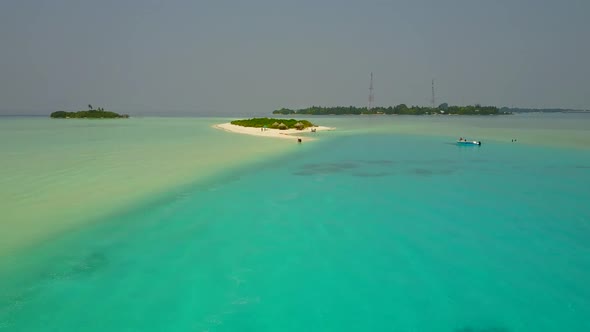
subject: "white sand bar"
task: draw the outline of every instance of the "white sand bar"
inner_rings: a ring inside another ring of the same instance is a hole
[[[302,130],[292,129],[281,130],[277,129],[269,128],[265,128],[262,131],[261,128],[250,127],[246,127],[230,124],[232,123],[224,123],[222,124],[218,124],[213,126],[214,128],[224,130],[229,132],[257,136],[258,136],[287,139],[295,140],[299,138],[303,141],[310,141],[315,139],[309,136],[298,136],[299,134],[311,132],[312,128],[318,131],[322,131],[333,130],[336,128],[321,126],[309,127]]]

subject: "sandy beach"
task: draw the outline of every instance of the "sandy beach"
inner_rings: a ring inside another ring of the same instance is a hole
[[[312,128],[318,131],[322,131],[335,130],[331,127],[319,126],[307,128],[303,130],[291,129],[282,130],[269,128],[266,128],[262,131],[261,128],[247,127],[240,126],[229,123],[225,123],[219,124],[213,126],[214,128],[224,130],[229,132],[257,136],[269,137],[276,138],[296,140],[299,137],[303,142],[315,140],[315,138],[308,136],[299,136],[299,134],[306,133],[310,133]]]

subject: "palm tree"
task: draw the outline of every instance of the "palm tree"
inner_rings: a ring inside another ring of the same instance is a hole
[[[88,105],[89,110],[92,110],[93,108],[91,104]]]

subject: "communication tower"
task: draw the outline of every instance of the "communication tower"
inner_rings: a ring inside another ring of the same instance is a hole
[[[431,100],[432,108],[434,109],[436,107],[435,100],[435,93],[434,82],[434,78],[432,81],[432,93]]]
[[[373,88],[373,74],[371,71],[370,76],[370,84],[369,88],[368,105],[367,110],[371,110],[374,99]]]

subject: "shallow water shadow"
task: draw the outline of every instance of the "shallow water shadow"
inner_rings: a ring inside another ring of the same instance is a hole
[[[13,323],[11,318],[14,314],[22,309],[31,298],[33,298],[34,294],[26,293],[16,295],[12,296],[0,296],[0,330],[9,327]]]
[[[0,295],[0,330],[10,327],[13,323],[12,318],[16,312],[20,311],[30,302],[40,294],[46,287],[50,287],[51,283],[62,280],[68,280],[86,277],[93,275],[97,272],[103,270],[108,264],[108,259],[103,253],[97,252],[93,252],[72,264],[64,269],[66,271],[53,272],[38,275],[38,279],[29,286],[21,289],[13,289],[8,292],[3,292]]]

